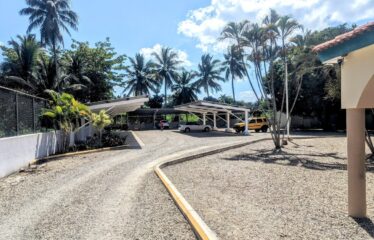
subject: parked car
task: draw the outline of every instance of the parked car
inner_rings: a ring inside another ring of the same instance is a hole
[[[261,131],[263,132],[267,132],[269,128],[269,123],[266,117],[255,117],[251,119],[250,119],[248,123],[248,129],[251,130],[256,130],[254,131],[259,132]],[[245,128],[245,124],[246,123],[242,122],[234,125],[234,130],[238,133],[240,132],[244,132]]]
[[[208,132],[212,130],[212,127],[209,125],[201,125],[195,122],[187,122],[186,124],[180,125],[179,130],[180,131],[188,132],[193,131],[203,131]]]
[[[161,120],[161,121],[156,124],[158,125],[156,125],[159,130],[161,127],[160,125],[162,121],[163,128],[165,129],[169,129],[170,127],[170,123],[166,120]]]

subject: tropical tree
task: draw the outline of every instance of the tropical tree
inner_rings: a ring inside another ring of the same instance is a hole
[[[228,48],[227,53],[223,55],[225,60],[222,64],[224,68],[225,76],[226,81],[228,81],[231,75],[232,93],[232,94],[234,102],[236,101],[235,94],[234,80],[237,78],[242,79],[244,76],[246,69],[245,71],[245,66],[241,58],[241,54],[237,46],[233,45],[229,47]]]
[[[41,54],[38,59],[37,64],[35,68],[34,79],[34,91],[36,95],[46,96],[46,90],[51,90],[59,92],[70,88],[69,83],[65,83],[58,70],[55,66],[54,59],[46,54]]]
[[[66,90],[74,95],[77,94],[78,96],[78,91],[82,90],[92,86],[92,81],[88,76],[86,59],[79,55],[75,52],[70,52],[64,56],[63,62],[64,72],[62,77],[63,81],[68,87]]]
[[[63,137],[63,142],[62,147],[63,151],[67,151],[69,146],[70,134],[79,128],[79,119],[84,118],[89,120],[91,115],[90,109],[85,105],[76,100],[72,95],[65,93],[58,93],[51,90],[47,91],[50,97],[50,107],[46,109],[43,109],[42,117],[51,121],[57,130],[61,130]]]
[[[244,33],[248,31],[248,28],[250,24],[250,22],[246,20],[245,20],[238,23],[234,22],[229,22],[224,28],[221,33],[219,40],[224,41],[231,41],[231,45],[235,46],[237,49],[239,55],[240,53],[240,58],[243,65],[247,66],[244,51],[245,45],[243,41],[243,37]],[[252,89],[254,89],[254,86],[252,82],[248,71],[246,66],[244,70],[244,72]],[[257,98],[258,98],[257,91],[253,91]]]
[[[205,54],[201,57],[201,61],[198,66],[198,70],[197,77],[198,77],[197,84],[198,88],[203,88],[208,98],[209,96],[210,98],[210,90],[214,91],[216,92],[221,90],[221,87],[220,82],[224,82],[225,80],[221,75],[221,74],[223,70],[221,66],[221,62],[217,59],[213,59],[213,58],[214,57],[209,54]]]
[[[149,101],[145,104],[150,108],[161,108],[163,104],[163,99],[165,99],[161,96],[157,94],[156,93],[153,97],[149,98]]]
[[[222,95],[218,98],[218,100],[220,103],[229,104],[234,104],[235,102],[233,98],[224,94]]]
[[[4,61],[1,65],[2,74],[5,76],[5,84],[18,88],[27,89],[34,88],[33,83],[35,79],[33,74],[35,69],[36,64],[38,60],[38,56],[41,50],[40,45],[36,40],[35,35],[30,35],[22,36],[18,35],[17,37],[18,41],[13,39],[9,43],[10,47],[1,46],[0,48],[3,52]]]
[[[144,55],[140,54],[136,54],[135,58],[129,58],[130,62],[130,66],[126,70],[127,74],[125,75],[126,79],[124,83],[123,82],[124,88],[124,92],[127,92],[127,96],[132,95],[136,96],[145,95],[150,95],[151,91],[155,92],[159,84],[155,76],[155,73],[153,69],[154,65],[153,61],[146,61]]]
[[[196,82],[193,82],[196,76],[196,73],[192,72],[184,71],[175,79],[175,83],[176,84],[172,85],[172,91],[174,91],[173,97],[173,101],[175,105],[178,105],[195,101],[198,99],[197,94],[200,93],[200,92],[197,86]]]
[[[278,33],[281,40],[282,48],[282,57],[284,62],[285,72],[285,91],[286,110],[286,114],[287,120],[289,117],[289,106],[288,85],[288,70],[287,51],[286,42],[287,40],[296,30],[301,28],[301,24],[300,26],[297,21],[293,19],[289,16],[281,16],[277,22],[277,33]],[[287,125],[287,136],[289,139],[290,124],[288,120]]]
[[[76,13],[70,9],[70,0],[25,0],[28,6],[20,11],[20,14],[29,16],[29,21],[30,23],[27,32],[29,33],[36,28],[40,28],[41,41],[43,45],[47,45],[51,46],[54,56],[56,63],[57,61],[57,49],[59,44],[63,44],[63,30],[70,35],[69,27],[77,31],[78,17]]]
[[[127,68],[125,65],[126,55],[118,55],[108,38],[104,41],[101,41],[92,46],[87,42],[82,42],[74,41],[70,50],[65,51],[63,54],[62,59],[69,59],[71,55],[78,59],[79,59],[83,75],[88,77],[79,83],[87,87],[82,88],[78,91],[74,91],[76,98],[83,102],[91,102],[107,100],[114,97],[113,91],[114,87],[122,85],[122,83],[124,76],[124,72]],[[69,72],[65,65],[65,70],[68,74]],[[91,83],[86,83],[89,78]]]
[[[105,127],[110,126],[108,125],[112,124],[112,120],[110,116],[107,114],[105,110],[101,110],[98,114],[92,112],[91,119],[92,124],[99,132],[100,145],[102,145],[102,133]]]
[[[156,54],[156,52],[152,54],[155,58],[156,60],[155,64],[155,68],[157,72],[158,79],[162,81],[164,86],[164,96],[165,102],[164,100],[165,107],[167,104],[167,89],[171,87],[173,83],[177,76],[179,66],[181,62],[178,59],[178,54],[170,48],[168,47],[162,47],[160,52]]]

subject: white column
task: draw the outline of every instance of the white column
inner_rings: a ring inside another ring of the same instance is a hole
[[[244,135],[249,135],[248,122],[248,111],[245,111],[245,126]]]
[[[230,114],[228,111],[226,114],[226,120],[227,126],[226,131],[229,132],[230,132]]]
[[[348,212],[351,217],[366,217],[366,182],[365,149],[365,109],[347,109],[347,142],[348,164]]]
[[[217,121],[217,117],[216,114],[218,114],[214,112],[213,115],[213,130],[217,130],[217,122],[216,119]]]
[[[206,113],[203,113],[203,125],[206,125]]]

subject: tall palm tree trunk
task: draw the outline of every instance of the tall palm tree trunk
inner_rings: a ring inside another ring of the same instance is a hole
[[[232,93],[234,102],[236,102],[235,94],[234,81],[234,77],[232,74]]]
[[[164,107],[168,106],[167,105],[167,88],[166,79],[164,79],[164,96],[165,100]]]

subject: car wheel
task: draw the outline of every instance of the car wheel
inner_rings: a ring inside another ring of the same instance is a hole
[[[256,129],[255,131],[256,133],[260,132],[260,129]]]
[[[241,129],[235,129],[236,133],[240,133],[241,131]]]
[[[266,133],[268,131],[268,127],[267,126],[263,126],[261,130],[262,132]]]
[[[187,133],[191,131],[190,128],[186,128],[185,131]]]
[[[210,130],[209,126],[208,128],[207,126],[204,130],[205,132],[209,132]]]

